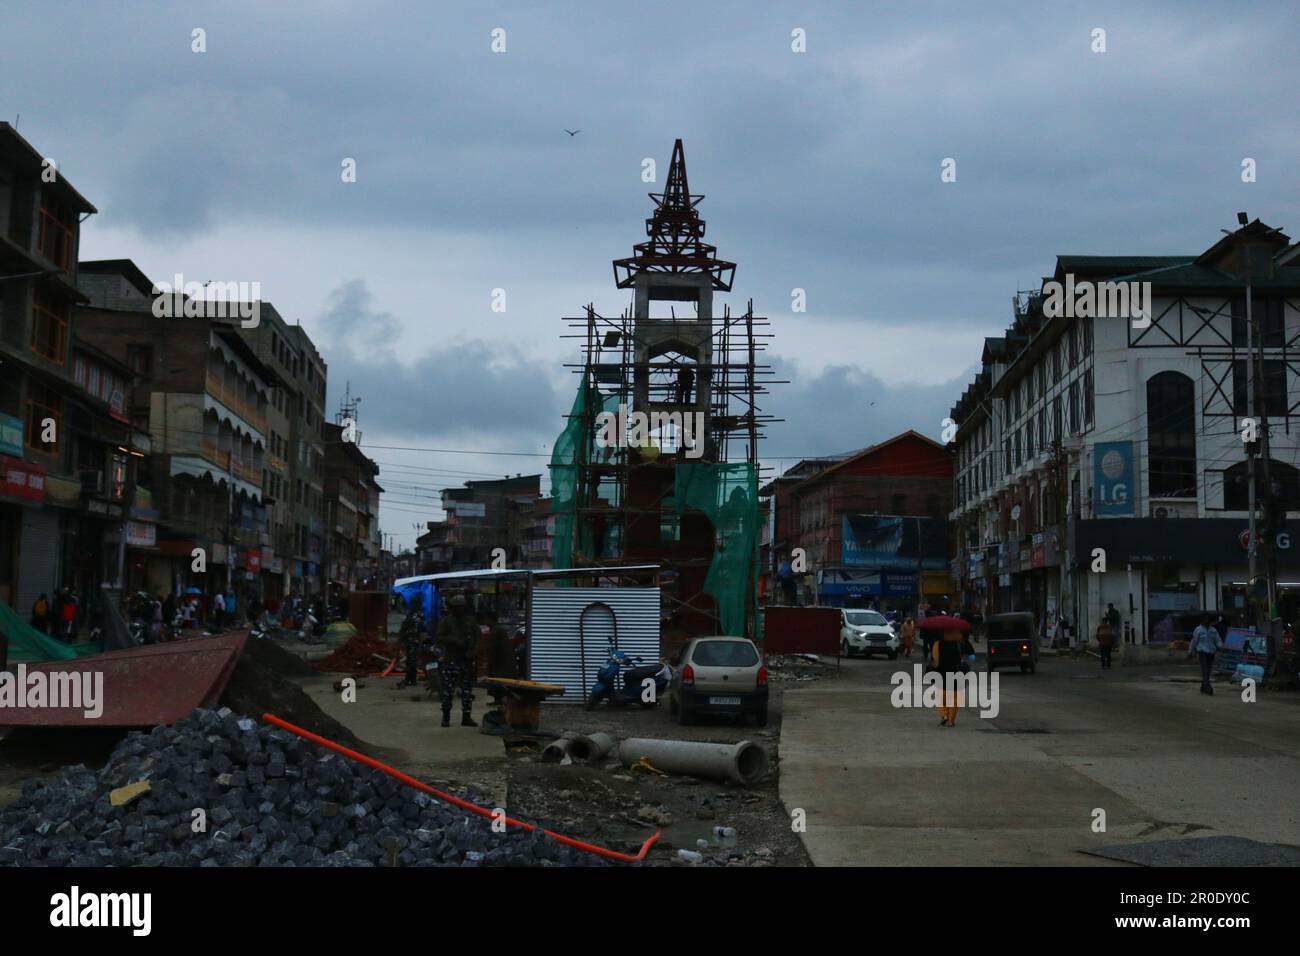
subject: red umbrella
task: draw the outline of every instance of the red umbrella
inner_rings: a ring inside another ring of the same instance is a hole
[[[918,628],[926,630],[969,632],[970,624],[961,618],[945,615],[936,615],[921,619],[917,623]]]

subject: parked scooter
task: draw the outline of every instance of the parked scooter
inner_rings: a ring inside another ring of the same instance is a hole
[[[586,709],[593,710],[601,700],[608,700],[611,705],[619,706],[639,704],[643,707],[654,707],[666,691],[672,676],[671,667],[666,663],[644,664],[641,658],[633,658],[623,651],[611,646],[606,664],[598,671],[595,682],[588,694]],[[653,682],[653,694],[648,694],[649,686],[645,684],[646,679]]]

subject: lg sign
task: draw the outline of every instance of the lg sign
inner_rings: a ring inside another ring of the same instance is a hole
[[[1275,539],[1275,547],[1280,550],[1288,550],[1290,547],[1290,538],[1288,532],[1283,531],[1278,533]],[[1243,550],[1249,550],[1250,540],[1250,532],[1248,528],[1239,534],[1239,544]],[[1262,542],[1262,537],[1256,534],[1257,544]]]

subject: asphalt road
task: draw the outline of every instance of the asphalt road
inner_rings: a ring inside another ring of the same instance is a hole
[[[1300,694],[1260,694],[1257,703],[1242,702],[1240,689],[1220,682],[1213,697],[1199,694],[1197,668],[1180,660],[1101,671],[1096,659],[1042,658],[1037,674],[1000,673],[999,715],[982,719],[974,708],[961,711],[955,728],[940,728],[935,710],[897,708],[891,705],[891,674],[912,668],[906,660],[845,660],[841,679],[788,689],[781,738],[781,796],[788,810],[804,810],[806,847],[815,865],[1122,865],[1082,852],[1107,845],[1211,835],[1244,837],[1261,842],[1300,845]],[[1105,831],[1096,828],[1103,810]]]

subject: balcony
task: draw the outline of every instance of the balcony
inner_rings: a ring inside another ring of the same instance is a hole
[[[228,386],[209,370],[206,374],[205,386],[207,393],[220,402],[259,432],[265,433],[267,429],[265,415],[259,412],[255,405],[249,404],[236,388]]]
[[[204,438],[201,443],[201,457],[216,466],[221,471],[227,473],[260,489],[263,483],[263,471],[251,461],[235,456],[230,452],[221,450],[215,440]]]

